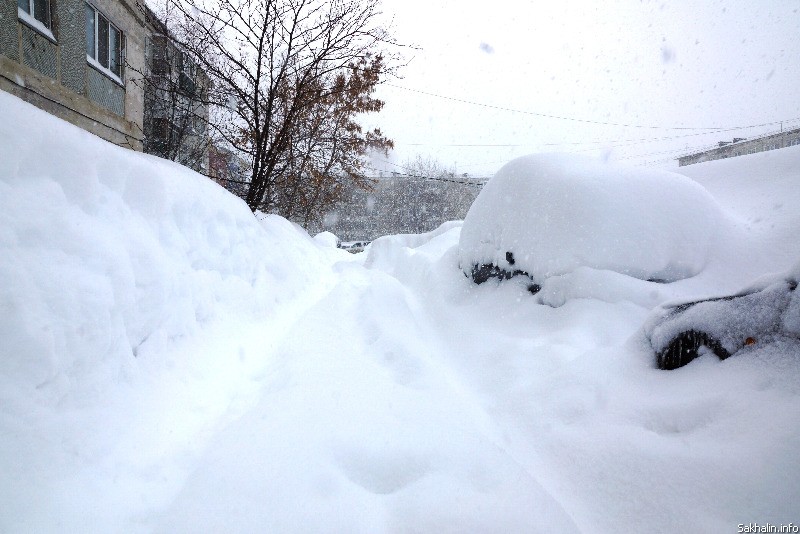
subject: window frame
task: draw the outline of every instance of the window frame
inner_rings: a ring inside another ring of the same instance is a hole
[[[171,139],[174,127],[170,119],[161,117],[156,117],[152,119],[152,130],[154,139],[162,143],[167,144]]]
[[[180,91],[192,100],[196,99],[198,88],[196,73],[197,75],[198,66],[191,55],[184,51],[177,49],[178,57],[178,66],[177,70],[178,74],[178,85]]]
[[[168,56],[168,51],[169,41],[167,36],[162,34],[155,34],[151,36],[148,36],[150,65],[149,70],[151,74],[158,76],[168,76],[170,72]]]
[[[53,23],[52,16],[52,5],[51,0],[44,0],[47,5],[46,9],[47,23],[36,18],[35,0],[23,0],[23,2],[28,4],[28,12],[21,6],[17,0],[17,11],[19,20],[36,31],[55,43],[57,42],[54,34],[52,30]]]
[[[91,9],[94,13],[93,29],[94,47],[94,56],[90,55],[88,46],[86,52],[87,62],[94,68],[124,87],[124,81],[125,71],[124,67],[125,61],[125,33],[115,24],[101,11],[94,5],[88,2],[84,2],[86,8]],[[100,52],[100,35],[99,26],[100,16],[104,19],[109,26],[106,46],[108,57],[108,62],[110,66],[114,55],[111,47],[112,41],[112,29],[118,33],[118,43],[119,53],[118,60],[120,74],[116,73],[108,67],[104,66],[99,60]]]

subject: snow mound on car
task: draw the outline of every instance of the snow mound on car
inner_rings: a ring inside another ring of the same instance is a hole
[[[548,277],[570,272],[580,267],[611,270],[646,280],[674,281],[697,274],[706,264],[709,248],[722,223],[723,214],[717,203],[704,188],[687,177],[670,172],[627,167],[574,155],[556,154],[535,154],[516,159],[503,166],[483,189],[466,216],[460,237],[459,254],[461,268],[468,276],[476,265],[491,264],[508,271],[524,271],[540,282]]]

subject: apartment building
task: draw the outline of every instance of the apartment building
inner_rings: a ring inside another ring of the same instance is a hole
[[[730,141],[720,141],[717,147],[712,149],[685,155],[678,158],[679,166],[683,166],[701,162],[740,156],[765,151],[800,145],[800,128],[778,132],[749,139],[741,138],[734,138]]]
[[[144,15],[133,0],[18,0],[14,2],[3,0],[0,4],[0,88],[21,98],[108,141],[137,150],[142,150],[144,93],[141,86],[135,82],[135,71],[144,71],[146,30]]]

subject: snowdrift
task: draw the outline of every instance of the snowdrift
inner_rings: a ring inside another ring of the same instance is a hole
[[[129,514],[148,477],[121,484],[127,489],[116,491],[106,484],[171,451],[186,451],[187,441],[195,440],[247,390],[252,377],[263,369],[264,359],[254,357],[277,340],[302,296],[317,288],[322,266],[329,272],[329,261],[303,230],[279,217],[267,216],[257,220],[245,204],[208,179],[171,162],[117,147],[39,110],[6,93],[0,92],[0,407],[0,468],[1,531],[86,531],[93,523],[98,531],[130,530],[117,522]],[[116,459],[108,479],[98,475],[110,456]]]
[[[261,315],[269,303],[291,299],[303,288],[315,265],[314,246],[286,221],[269,217],[262,226],[243,203],[212,182],[176,164],[112,146],[87,133],[19,102],[6,93],[0,93],[2,154],[0,169],[0,290],[4,321],[0,322],[0,380],[7,380],[6,387],[60,389],[97,372],[117,375],[129,358],[160,351],[169,340],[193,335],[205,323],[223,316],[233,308]]]

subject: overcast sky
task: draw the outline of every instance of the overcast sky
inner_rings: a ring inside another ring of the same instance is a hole
[[[636,164],[675,166],[668,160],[684,152],[735,137],[750,137],[766,131],[780,130],[779,124],[728,132],[678,128],[726,128],[784,121],[783,128],[800,127],[800,0],[668,1],[626,0],[492,1],[383,0],[384,13],[394,16],[393,32],[400,41],[420,46],[421,50],[404,52],[411,63],[400,71],[403,79],[391,80],[377,92],[387,105],[374,121],[397,145],[389,160],[399,165],[419,154],[433,157],[448,166],[475,176],[489,176],[511,158],[532,152],[569,151],[604,154]],[[455,99],[516,110],[510,111],[450,100]],[[672,138],[643,143],[637,139]],[[451,146],[447,145],[520,145],[516,146]],[[597,123],[612,123],[647,127],[617,126]]]

